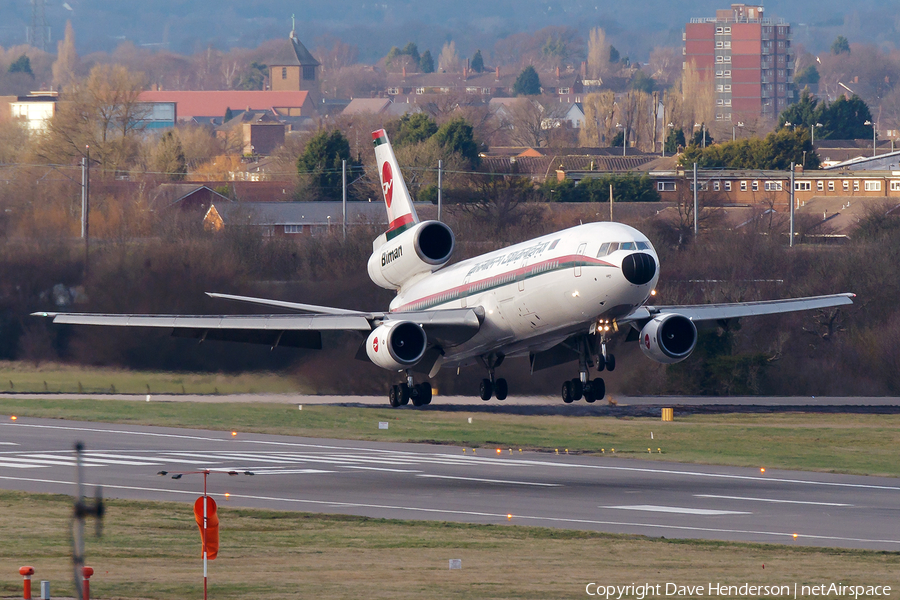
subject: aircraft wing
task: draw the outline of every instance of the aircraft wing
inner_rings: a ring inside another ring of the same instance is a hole
[[[707,321],[722,320],[750,316],[756,316],[835,307],[852,304],[855,294],[849,293],[778,300],[732,303],[692,305],[648,306],[641,307],[626,317],[617,321],[621,324],[648,320],[660,314],[678,314],[695,321]]]
[[[484,315],[481,308],[472,308],[400,313],[354,313],[239,315],[140,315],[36,312],[32,315],[53,318],[53,323],[62,324],[170,329],[174,337],[194,338],[201,341],[208,340],[232,341],[315,349],[322,349],[321,332],[326,331],[357,331],[366,334],[386,320],[412,321],[422,326],[431,344],[456,344],[468,340],[478,332]]]

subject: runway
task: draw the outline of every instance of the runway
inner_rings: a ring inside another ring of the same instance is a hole
[[[0,489],[69,494],[74,490],[74,442],[85,442],[86,477],[93,484],[102,484],[105,497],[192,502],[202,490],[202,476],[188,474],[177,480],[156,472],[213,469],[208,488],[220,505],[360,515],[373,517],[541,526],[657,536],[859,548],[900,551],[900,482],[896,479],[676,464],[603,457],[521,452],[516,448],[485,452],[448,446],[331,440],[181,429],[21,418],[12,423],[6,415],[0,423]],[[226,471],[254,473],[229,476]]]

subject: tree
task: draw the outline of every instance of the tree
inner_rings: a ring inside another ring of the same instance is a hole
[[[52,68],[53,84],[56,89],[67,89],[75,83],[75,71],[77,67],[79,59],[75,46],[74,32],[71,21],[67,21],[64,37],[57,45],[57,59],[53,64]]]
[[[34,77],[29,57],[25,54],[23,54],[13,62],[12,62],[8,70],[9,73],[25,73]]]
[[[472,126],[462,118],[456,118],[446,123],[435,133],[434,137],[438,144],[447,151],[455,152],[468,161],[473,168],[480,164],[480,159],[478,149],[478,145],[474,139],[474,132]]]
[[[703,148],[694,144],[689,145],[679,159],[679,164],[687,166],[695,162],[702,168],[754,169],[765,170],[771,169],[784,170],[788,169],[791,163],[802,164],[805,158],[806,168],[815,169],[819,167],[819,159],[812,146],[809,131],[803,127],[795,130],[783,129],[771,133],[764,139],[754,138],[731,141]]]
[[[538,148],[547,145],[550,129],[543,127],[543,121],[545,117],[545,111],[542,105],[534,99],[528,98],[521,98],[507,107],[510,117],[509,127],[510,125],[509,137],[511,142],[515,145]]]
[[[831,50],[834,55],[839,55],[843,53],[851,54],[851,49],[848,41],[846,37],[839,35],[835,40],[831,46]]]
[[[422,73],[432,73],[435,71],[435,67],[434,60],[430,51],[431,50],[427,50],[421,55],[420,59],[419,66]]]
[[[631,90],[640,91],[647,93],[653,92],[656,86],[656,82],[642,71],[639,68],[635,73],[630,83]]]
[[[614,93],[610,91],[588,94],[583,100],[583,108],[585,115],[585,119],[583,127],[579,129],[579,142],[582,147],[599,147],[609,145],[615,126],[615,117],[616,106]]]
[[[420,61],[420,57],[418,49],[416,43],[410,42],[402,49],[401,53],[411,58],[412,62],[418,65]]]
[[[704,146],[711,146],[714,142],[714,140],[710,134],[708,129],[705,125],[705,123],[701,123],[699,127],[695,129],[689,144],[690,145],[703,147]]]
[[[316,188],[317,195],[323,196],[330,199],[339,199],[342,195],[342,161],[346,159],[349,171],[358,168],[360,164],[352,159],[348,140],[338,129],[328,130],[322,129],[310,139],[304,151],[297,160],[298,174]]]
[[[609,62],[614,64],[619,62],[620,58],[620,53],[613,45],[609,45]]]
[[[637,176],[631,173],[623,175],[609,174],[587,177],[576,183],[569,179],[559,182],[554,179],[548,179],[542,187],[549,197],[549,190],[553,190],[552,198],[556,202],[609,202],[610,186],[613,185],[613,202],[657,202],[661,200],[653,180],[646,175]]]
[[[482,73],[484,70],[484,63],[481,51],[477,49],[471,61],[471,70],[477,73]]]
[[[818,84],[820,80],[820,73],[815,65],[810,65],[798,72],[794,78],[794,82],[799,85],[810,84]]]
[[[686,145],[686,141],[683,129],[679,127],[674,129],[669,127],[669,131],[665,141],[665,151],[668,153],[673,155],[678,152],[679,148],[684,148]]]
[[[174,181],[183,181],[187,173],[187,168],[185,155],[183,147],[179,138],[174,131],[169,130],[160,139],[153,153],[153,163],[152,167],[157,173],[164,174],[167,179]]]
[[[268,67],[264,64],[255,61],[250,64],[249,69],[236,80],[234,87],[241,90],[264,90],[266,80],[268,76]]]
[[[388,132],[395,147],[400,147],[406,145],[413,145],[427,140],[437,133],[438,128],[433,119],[423,112],[411,114],[405,114],[396,121],[390,122],[386,125]]]
[[[529,65],[519,74],[514,83],[513,92],[516,96],[525,95],[537,95],[541,94],[541,84],[538,73],[532,65]]]
[[[232,120],[234,116],[233,113],[232,109],[230,107],[226,107],[226,110],[223,119],[223,123],[226,123]]]
[[[439,56],[438,64],[441,72],[459,72],[459,57],[456,50],[455,42],[451,40],[450,42],[445,43]]]
[[[147,107],[137,100],[143,87],[143,73],[135,73],[120,65],[97,65],[91,71],[87,79],[75,85],[67,96],[67,101],[59,103],[56,113],[48,125],[47,134],[41,139],[38,155],[53,162],[63,163],[84,156],[86,146],[90,147],[91,158],[99,162],[101,167],[108,172],[129,167],[137,156],[139,138],[145,127]]]
[[[797,102],[789,106],[779,115],[777,125],[778,128],[786,127],[786,123],[790,123],[793,127],[802,125],[808,127],[815,126],[821,116],[821,111],[818,106],[818,100],[812,96],[808,88],[804,88],[800,98]]]
[[[833,102],[823,109],[820,118],[825,134],[822,139],[867,139],[873,137],[873,125],[865,125],[865,121],[874,122],[868,106],[864,101],[854,94],[850,99],[840,96]]]
[[[601,74],[605,73],[609,67],[609,53],[604,30],[598,27],[592,28],[589,34],[587,64],[587,68],[589,77],[596,80],[600,78]]]

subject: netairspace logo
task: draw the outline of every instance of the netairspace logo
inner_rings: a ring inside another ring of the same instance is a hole
[[[626,597],[640,599],[662,597],[740,597],[755,598],[760,596],[793,598],[814,597],[843,597],[850,598],[890,596],[892,587],[880,585],[846,585],[842,583],[798,584],[756,584],[746,583],[735,585],[716,583],[685,585],[673,583],[655,584],[650,583],[621,585],[607,585],[591,582],[586,585],[585,591],[588,596],[605,598],[607,600],[621,600]]]

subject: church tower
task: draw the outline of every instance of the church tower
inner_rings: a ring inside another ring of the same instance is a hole
[[[321,65],[296,36],[294,20],[292,15],[292,28],[288,42],[281,45],[273,58],[269,62],[269,70],[270,90],[275,91],[318,91],[318,75],[317,70]]]

